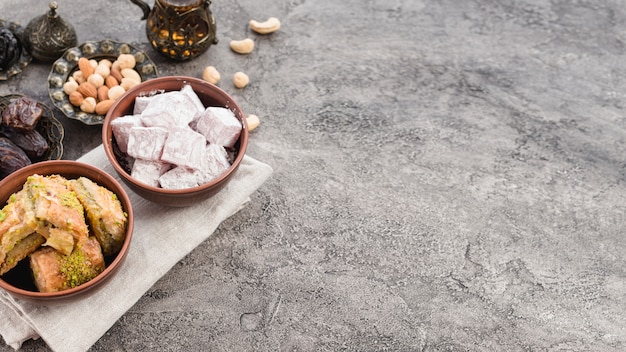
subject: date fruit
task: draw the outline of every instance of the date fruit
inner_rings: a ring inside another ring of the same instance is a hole
[[[34,161],[40,158],[50,149],[47,141],[37,130],[25,131],[21,131],[7,127],[3,125],[0,125],[0,136],[3,136],[9,139],[16,145],[25,152],[31,161]]]
[[[19,59],[21,52],[22,47],[20,42],[18,38],[7,28],[0,28],[0,71],[6,70],[12,66]]]
[[[33,130],[43,113],[43,109],[38,106],[38,102],[34,99],[24,96],[14,100],[6,107],[2,110],[1,121],[3,125],[19,130],[28,131]]]
[[[31,164],[31,162],[26,153],[10,140],[4,137],[0,137],[0,179],[5,177],[17,170]]]

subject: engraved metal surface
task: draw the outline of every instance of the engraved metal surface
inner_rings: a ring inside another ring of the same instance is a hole
[[[157,68],[151,59],[142,51],[130,44],[108,40],[102,41],[89,41],[67,50],[64,55],[53,63],[47,80],[48,86],[48,92],[53,105],[59,109],[66,117],[78,120],[88,125],[95,125],[102,124],[104,120],[104,115],[84,112],[70,103],[68,95],[63,90],[63,85],[71,74],[77,69],[78,60],[82,57],[99,60],[107,58],[113,61],[121,54],[131,54],[135,57],[136,63],[135,69],[141,77],[142,81],[158,77]]]

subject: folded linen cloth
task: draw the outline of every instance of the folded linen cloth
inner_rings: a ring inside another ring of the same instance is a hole
[[[211,235],[221,222],[241,209],[249,200],[249,196],[269,178],[273,171],[270,166],[246,156],[228,185],[212,198],[190,207],[182,208],[162,207],[141,198],[124,185],[134,206],[134,231],[129,253],[120,271],[107,284],[94,294],[79,301],[61,305],[43,306],[19,300],[0,290],[0,333],[7,344],[17,350],[25,340],[41,337],[53,351],[86,351],[129,309],[140,299],[145,292],[180,260]],[[102,144],[77,160],[102,168],[119,179],[107,160]],[[179,234],[184,234],[183,240]]]

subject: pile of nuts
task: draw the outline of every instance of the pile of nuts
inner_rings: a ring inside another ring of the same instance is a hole
[[[271,17],[266,20],[267,21],[261,22],[254,20],[249,20],[249,25],[250,29],[259,34],[270,34],[280,29],[281,23],[276,17]],[[230,47],[233,52],[244,55],[251,53],[254,49],[254,42],[251,38],[246,38],[241,40],[231,40]],[[213,66],[206,66],[202,73],[202,78],[209,83],[216,84],[220,81],[221,76],[218,70]],[[236,88],[242,89],[248,85],[249,81],[249,77],[243,72],[239,71],[233,75],[233,83]],[[258,116],[250,114],[247,118],[248,129],[251,131],[258,126],[260,122]]]
[[[74,71],[63,86],[63,90],[68,96],[71,104],[86,113],[95,113],[99,115],[105,115],[113,104],[115,100],[123,94],[129,89],[141,83],[141,77],[135,69],[136,61],[134,56],[130,54],[121,54],[113,61],[106,59],[97,60],[81,57],[78,61],[78,69]]]

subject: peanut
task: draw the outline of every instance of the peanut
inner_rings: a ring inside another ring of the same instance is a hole
[[[249,38],[245,38],[247,39],[239,40],[232,40],[230,43],[230,48],[235,52],[241,54],[248,54],[253,51],[254,47],[254,41]]]
[[[220,73],[217,70],[214,66],[206,66],[202,73],[202,78],[206,81],[213,84],[216,84],[220,81],[221,77]]]
[[[236,72],[233,76],[233,82],[236,87],[241,89],[245,87],[249,82],[249,78],[245,73],[238,71],[240,72]]]
[[[257,115],[251,114],[246,117],[246,121],[248,126],[248,131],[251,131],[258,127],[260,123],[260,121]]]
[[[259,22],[255,20],[251,20],[249,23],[249,27],[254,31],[260,34],[267,34],[272,33],[280,29],[281,24],[279,20],[275,17],[270,17],[264,22]]]

